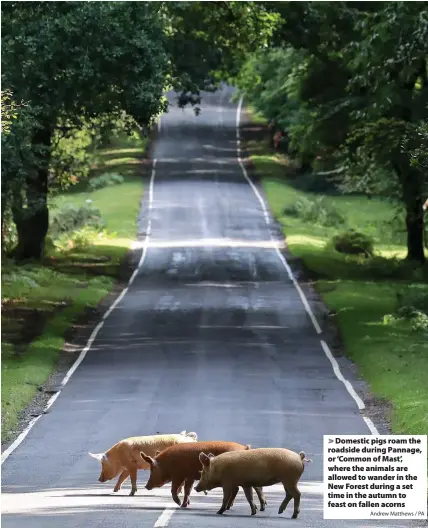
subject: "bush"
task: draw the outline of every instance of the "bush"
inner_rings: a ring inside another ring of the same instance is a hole
[[[412,306],[413,308],[424,312],[428,315],[428,290],[426,285],[422,284],[413,284],[397,294],[397,300],[399,309],[405,306]]]
[[[408,322],[413,331],[418,332],[428,332],[428,290],[426,284],[412,284],[400,292],[397,292],[397,308],[394,314],[388,314],[384,316],[384,324],[395,324],[399,322]]]
[[[71,233],[85,226],[90,227],[94,230],[98,230],[104,228],[104,223],[102,219],[100,210],[89,205],[85,205],[78,207],[68,204],[63,207],[54,217],[50,229],[50,233],[53,239],[57,238],[62,234]]]
[[[374,242],[372,238],[362,233],[350,230],[334,236],[332,240],[333,245],[336,251],[347,254],[356,255],[362,254],[366,257],[373,256]]]
[[[65,252],[73,250],[79,250],[84,249],[92,245],[95,239],[105,235],[105,233],[90,226],[86,226],[71,233],[65,233],[59,236],[55,241],[55,248],[61,252]]]
[[[345,224],[346,221],[343,215],[332,205],[325,202],[325,197],[321,195],[321,197],[311,200],[305,197],[298,198],[295,203],[285,208],[283,212],[286,215],[297,217],[307,222],[314,223],[327,227],[331,227]]]
[[[399,258],[387,258],[378,255],[364,261],[361,265],[369,276],[375,279],[385,279],[406,280],[410,279],[418,281],[422,280],[422,269],[413,263]]]
[[[124,182],[124,178],[122,175],[114,173],[107,173],[100,176],[92,178],[89,182],[88,187],[92,191],[110,186],[116,185],[120,184]]]
[[[91,166],[96,163],[97,159],[95,148],[98,144],[97,135],[93,126],[91,126],[91,122],[87,122],[80,128],[75,128],[69,123],[60,121],[57,128],[54,133],[52,153],[49,171],[52,188],[64,190],[87,178],[90,173]]]

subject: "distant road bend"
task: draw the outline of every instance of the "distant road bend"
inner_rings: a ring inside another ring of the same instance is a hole
[[[371,433],[350,393],[336,376],[322,348],[315,328],[278,252],[281,240],[270,213],[265,210],[244,174],[237,157],[237,105],[230,101],[233,90],[227,87],[214,94],[204,94],[201,115],[174,107],[164,116],[154,148],[155,170],[151,187],[146,187],[138,231],[149,233],[141,266],[129,289],[105,321],[84,360],[47,414],[41,418],[2,466],[2,528],[139,528],[152,527],[191,528],[222,527],[247,528],[250,524],[270,528],[282,523],[310,528],[379,526],[391,528],[423,526],[411,521],[324,521],[322,509],[322,450],[324,434],[367,434]],[[233,440],[257,447],[272,446],[304,451],[314,462],[307,465],[300,486],[302,494],[300,517],[291,522],[292,502],[280,517],[277,512],[285,493],[280,485],[265,489],[268,509],[252,518],[242,490],[232,510],[221,516],[215,514],[221,504],[221,489],[207,495],[192,493],[189,509],[175,509],[168,486],[148,492],[144,487],[148,472],[140,472],[136,497],[129,497],[129,479],[118,494],[113,493],[114,482],[98,484],[99,464],[86,453],[103,451],[125,436],[180,431],[196,431],[201,440]],[[357,383],[345,373],[355,387]]]

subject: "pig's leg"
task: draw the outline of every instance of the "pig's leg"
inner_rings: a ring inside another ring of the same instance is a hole
[[[121,488],[121,486],[125,480],[129,477],[130,474],[128,470],[123,470],[119,477],[119,478],[114,488],[114,492],[118,492]]]
[[[171,489],[171,494],[173,499],[176,504],[180,506],[181,504],[180,498],[178,496],[178,490],[182,488],[183,484],[183,480],[179,479],[172,480]]]
[[[253,500],[253,488],[251,487],[243,487],[244,492],[251,509],[251,515],[255,515],[257,511],[257,508]]]
[[[130,469],[129,472],[130,475],[132,488],[130,494],[128,495],[133,496],[134,496],[137,490],[137,467]]]
[[[267,504],[263,491],[263,488],[259,487],[254,487],[254,491],[255,490],[260,502],[260,511],[265,511],[265,508]]]
[[[229,486],[223,486],[223,500],[222,505],[217,514],[223,514],[225,510],[226,512],[227,506],[228,504],[235,491],[236,486],[232,486],[232,488],[229,484]]]
[[[292,519],[296,519],[297,518],[300,511],[300,502],[301,494],[296,485],[294,488],[289,491],[292,495],[294,499],[294,509],[292,517]]]
[[[281,504],[278,511],[278,514],[282,514],[286,508],[293,497],[293,494],[290,492],[291,488],[286,488],[284,483],[284,487],[286,494],[285,498]]]
[[[190,504],[190,500],[189,499],[193,484],[194,484],[194,480],[188,479],[186,479],[184,487],[184,498],[181,507],[185,508],[186,507]]]
[[[229,510],[233,506],[234,502],[235,499],[239,490],[239,487],[236,487],[234,491],[230,497],[229,500],[228,504],[226,509]]]

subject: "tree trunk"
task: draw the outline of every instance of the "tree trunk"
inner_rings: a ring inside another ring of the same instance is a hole
[[[48,187],[48,174],[51,148],[52,132],[49,125],[45,125],[36,132],[32,142],[36,152],[39,152],[37,156],[38,166],[34,175],[29,175],[26,179],[25,185],[26,203],[26,207],[24,208],[15,203],[13,214],[18,236],[18,243],[13,253],[16,259],[20,261],[31,259],[40,260],[43,255],[45,237],[48,231],[49,223],[49,215],[47,203]]]
[[[413,261],[425,263],[424,244],[424,220],[423,199],[422,192],[423,188],[422,181],[422,176],[419,170],[408,165],[406,169],[402,164],[398,170],[398,174],[402,190],[403,201],[405,206],[406,216],[407,244],[407,259]]]

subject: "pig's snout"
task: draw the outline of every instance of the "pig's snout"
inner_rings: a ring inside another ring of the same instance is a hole
[[[198,487],[200,486],[198,485],[194,487],[194,489],[196,492],[200,492],[202,490]]]

